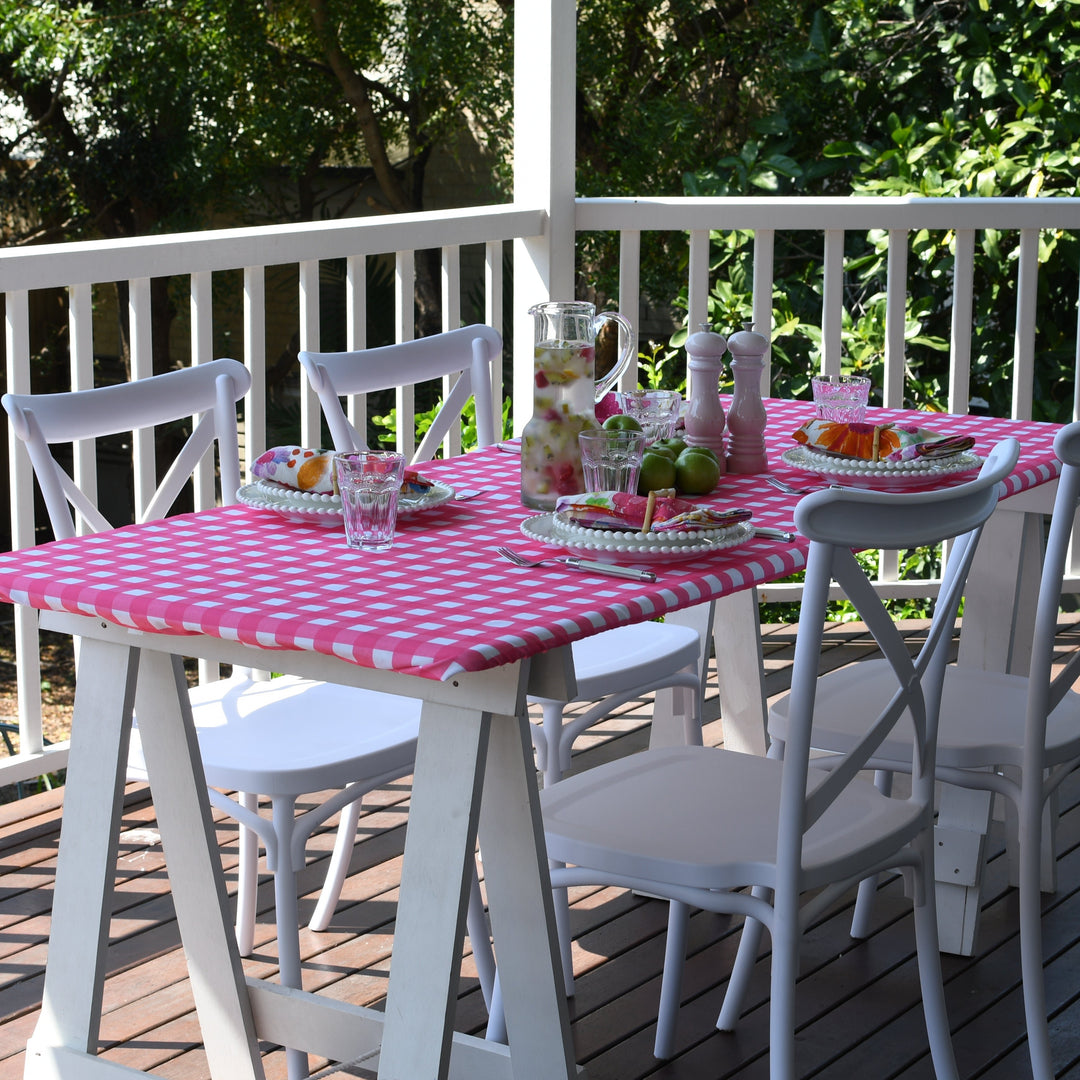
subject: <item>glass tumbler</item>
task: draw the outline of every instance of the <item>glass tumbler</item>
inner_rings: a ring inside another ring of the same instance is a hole
[[[396,524],[398,498],[404,471],[404,455],[393,452],[362,450],[334,455],[335,469],[339,494],[341,498],[347,545],[355,549],[377,552],[387,550],[392,546]]]

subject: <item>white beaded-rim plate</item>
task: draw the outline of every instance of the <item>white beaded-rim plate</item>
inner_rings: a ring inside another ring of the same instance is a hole
[[[311,492],[302,492],[269,480],[262,479],[241,487],[237,493],[238,502],[246,506],[274,511],[287,520],[329,528],[341,525],[343,519],[339,495]],[[399,494],[398,505],[398,517],[437,507],[453,498],[454,489],[435,480],[430,489],[422,493]]]
[[[572,524],[565,513],[549,513],[527,518],[520,526],[522,534],[531,540],[567,550],[572,554],[598,561],[627,563],[661,561],[685,561],[735,546],[753,537],[753,525],[748,521],[723,529],[698,530],[682,533],[637,533],[626,530],[607,530]]]
[[[879,490],[897,491],[906,490],[924,490],[963,480],[980,469],[984,461],[977,455],[963,452],[936,459],[915,459],[897,462],[873,462],[860,459],[850,459],[814,451],[804,446],[787,449],[781,456],[784,463],[794,468],[817,475],[830,482]]]

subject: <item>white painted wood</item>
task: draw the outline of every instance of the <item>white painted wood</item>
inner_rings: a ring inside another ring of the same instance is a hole
[[[397,252],[395,267],[395,329],[397,342],[412,341],[415,336],[414,308],[415,304],[415,253],[410,250]],[[396,448],[410,461],[415,450],[415,394],[412,386],[402,386],[395,391],[395,404],[397,421]]]
[[[765,353],[765,367],[762,372],[760,390],[763,396],[768,396],[771,383],[771,339],[773,327],[772,298],[772,287],[774,272],[774,248],[775,232],[770,229],[761,229],[754,236],[753,289],[753,327],[769,339],[770,344]]]
[[[903,408],[905,373],[905,329],[907,286],[908,240],[906,231],[893,229],[889,233],[887,264],[885,345],[885,371],[883,391],[883,403],[886,407]]]
[[[97,1050],[106,951],[116,869],[117,843],[139,653],[127,646],[88,640],[81,648],[75,706],[82,722],[74,729],[65,794],[49,944],[41,1011],[34,1035],[39,1044],[70,1047],[91,1054]]]
[[[1030,227],[1021,230],[1020,237],[1017,276],[1016,324],[1014,336],[1012,417],[1019,419],[1031,419],[1033,400],[1034,352],[1038,267],[1038,230]]]
[[[366,271],[366,259],[361,256],[350,256],[346,261],[346,351],[357,351],[367,347],[367,313],[368,309],[366,293],[367,278]],[[346,402],[346,414],[350,423],[366,433],[367,394],[347,395]]]
[[[94,384],[93,343],[93,303],[91,286],[87,284],[71,286],[68,291],[69,315],[69,337],[71,384],[71,390],[90,389]],[[97,505],[97,477],[96,460],[93,441],[80,440],[73,447],[73,479],[80,489],[85,492],[93,503]],[[76,522],[80,535],[86,532],[85,522],[80,519]]]
[[[131,374],[133,379],[147,378],[153,374],[152,342],[152,324],[150,279],[146,277],[128,280],[129,337],[131,353]],[[141,519],[157,488],[154,437],[153,430],[143,429],[132,434],[135,504],[135,517]]]
[[[633,362],[629,364],[618,382],[618,389],[635,390],[638,384],[638,355],[640,348],[640,252],[641,233],[636,230],[625,230],[620,235],[619,284],[619,299],[618,310],[627,320],[633,329]]]
[[[821,372],[831,374],[839,374],[841,366],[842,340],[842,321],[844,305],[843,290],[843,264],[844,230],[839,228],[826,228],[824,235],[822,323],[822,359]]]
[[[987,792],[960,788],[945,783],[941,790],[937,825],[935,829],[935,876],[940,948],[942,952],[968,956],[972,954],[980,916],[984,842],[989,823],[992,796]]]
[[[767,748],[766,737],[767,708],[765,691],[757,588],[751,588],[718,599],[715,603],[713,634],[725,748],[763,756]]]
[[[67,1047],[42,1045],[32,1038],[27,1044],[23,1076],[24,1080],[135,1080],[146,1077],[146,1072],[133,1069],[105,1058],[95,1057]]]
[[[691,232],[689,240],[688,303],[687,328],[692,333],[700,329],[701,325],[709,321],[708,305],[709,283],[709,231],[700,229]]]
[[[299,338],[301,351],[318,351],[321,346],[321,340],[319,312],[320,304],[319,260],[304,260],[299,265]],[[308,447],[320,447],[320,413],[318,401],[310,387],[302,379],[300,400],[301,416],[301,445]]]
[[[458,328],[462,325],[460,296],[461,284],[460,257],[460,246],[454,245],[442,249],[441,283],[442,327],[444,331]],[[451,427],[443,441],[443,455],[448,457],[461,454],[461,426],[456,424]],[[446,375],[442,380],[442,395],[443,401],[448,396],[457,380],[457,376]]]
[[[507,354],[507,344],[503,330],[503,242],[489,241],[485,246],[485,323],[497,330],[504,339],[504,359]],[[498,440],[503,436],[502,418],[503,414],[504,390],[503,363],[492,367],[492,383],[493,429]]]
[[[214,834],[203,771],[189,705],[181,657],[148,650],[141,655],[136,701],[140,734],[179,929],[211,1076],[216,1080],[243,1078],[261,1080],[263,1074],[258,1044],[233,929],[226,915],[228,898]],[[126,762],[126,748],[117,761]]]
[[[950,412],[967,413],[969,404],[970,389],[971,334],[973,311],[973,276],[975,233],[973,229],[965,229],[956,231],[955,244],[953,286],[953,306],[951,323],[949,393],[947,406]]]
[[[682,688],[664,687],[655,692],[649,744],[650,748],[669,746],[700,744],[701,737],[700,726],[693,723],[690,708],[691,704]],[[703,699],[708,679],[709,659],[712,643],[714,604],[710,602],[667,613],[664,622],[695,628],[702,644],[698,671]]]
[[[449,709],[423,704],[395,930],[394,949],[385,1010],[385,1025],[378,1080],[411,1080],[416,1077],[447,1078],[456,990],[457,961],[462,947],[469,880],[467,869],[474,853],[490,721],[489,715],[474,709]]]
[[[244,334],[243,360],[252,377],[252,384],[244,401],[244,457],[242,465],[245,477],[249,475],[252,462],[266,449],[266,343],[265,320],[265,275],[263,267],[244,267],[243,276],[243,312]]]
[[[518,715],[494,715],[491,722],[480,834],[493,938],[496,948],[514,1080],[554,1080],[576,1076],[559,952],[555,937],[555,918],[539,806],[535,768],[527,720],[523,712]]]
[[[257,1030],[262,1038],[303,1047],[330,1060],[361,1064],[369,1071],[377,1070],[384,1017],[382,1012],[248,978],[248,988]],[[513,1080],[509,1047],[457,1032],[453,1032],[448,1080]]]
[[[212,274],[207,271],[200,271],[190,276],[191,357],[193,366],[213,361],[213,315]],[[214,505],[216,500],[215,483],[215,463],[208,455],[199,465],[194,473],[194,505],[196,509],[203,509]]]

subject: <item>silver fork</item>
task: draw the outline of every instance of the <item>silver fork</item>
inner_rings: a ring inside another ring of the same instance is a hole
[[[517,566],[527,568],[535,568],[554,563],[576,570],[641,581],[655,582],[656,574],[651,571],[612,564],[589,561],[572,556],[558,556],[540,559],[527,559],[507,547],[499,546],[495,550],[501,556]]]
[[[797,488],[776,477],[769,475],[763,475],[763,480],[771,486],[784,493],[794,495],[801,495],[811,493],[820,489],[820,487]]]

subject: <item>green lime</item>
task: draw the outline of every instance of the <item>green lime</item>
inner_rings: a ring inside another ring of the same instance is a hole
[[[711,451],[699,452],[706,448],[691,448],[680,455],[675,464],[676,476],[676,487],[679,492],[688,495],[704,495],[713,491],[717,486],[720,475],[719,463]]]
[[[607,430],[619,430],[642,431],[640,423],[634,417],[623,414],[613,414],[606,419],[603,423],[603,428]]]
[[[711,448],[703,446],[687,446],[682,453],[699,454],[706,456],[718,464],[719,460],[716,454]]]
[[[638,482],[638,494],[648,495],[649,491],[676,487],[676,463],[665,455],[647,450],[643,456]]]
[[[672,438],[660,440],[653,444],[654,448],[658,446],[672,451],[676,458],[687,448],[687,444],[683,438],[673,437]]]
[[[662,456],[674,462],[678,455],[673,448],[656,443],[647,446],[647,452],[653,454]]]

